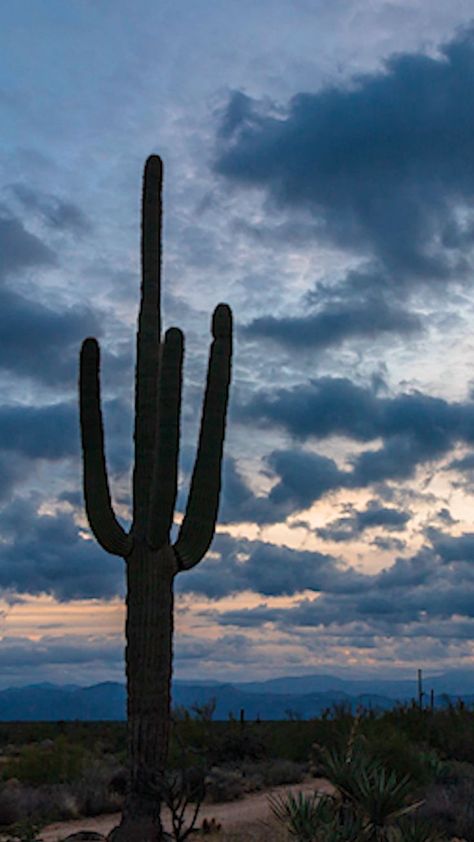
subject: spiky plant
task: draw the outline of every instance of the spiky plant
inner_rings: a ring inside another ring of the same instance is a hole
[[[172,327],[161,337],[160,298],[162,190],[162,162],[158,156],[150,156],[145,165],[142,208],[142,284],[137,338],[132,529],[126,533],[113,512],[106,467],[99,376],[99,347],[96,340],[88,337],[82,345],[80,373],[80,409],[83,456],[85,505],[90,526],[99,544],[107,551],[126,560],[127,588],[126,648],[129,783],[120,826],[110,836],[116,842],[153,842],[165,838],[160,819],[160,785],[164,778],[170,726],[170,687],[172,667],[173,583],[176,573],[194,567],[207,552],[214,534],[220,493],[221,467],[232,354],[232,331],[231,310],[221,303],[214,312],[212,323],[213,340],[210,355],[198,448],[186,510],[175,545],[169,542],[177,490],[183,343],[182,331]]]
[[[322,796],[316,792],[309,795],[299,792],[294,794],[290,791],[281,795],[272,795],[267,798],[272,813],[277,822],[285,827],[290,837],[298,842],[325,842],[325,831],[333,820],[334,812],[333,800],[328,796]]]

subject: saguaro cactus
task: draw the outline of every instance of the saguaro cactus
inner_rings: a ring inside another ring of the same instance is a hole
[[[128,534],[117,521],[112,506],[106,469],[99,375],[99,347],[96,339],[87,338],[82,345],[80,371],[80,404],[85,504],[90,526],[99,544],[107,551],[126,560],[127,586],[126,650],[129,774],[129,783],[120,826],[111,833],[114,842],[151,842],[164,838],[160,820],[160,804],[156,794],[165,769],[169,736],[173,619],[173,579],[178,572],[192,568],[203,558],[211,543],[214,534],[219,501],[222,458],[232,354],[232,315],[228,306],[220,303],[213,314],[211,346],[198,449],[185,513],[175,545],[169,542],[177,491],[179,435],[183,349],[183,332],[171,327],[161,341],[160,294],[162,189],[162,162],[158,156],[150,156],[145,165],[142,207],[142,284],[137,339],[133,491],[133,522]]]

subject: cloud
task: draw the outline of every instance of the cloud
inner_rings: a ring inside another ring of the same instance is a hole
[[[56,265],[57,259],[54,253],[35,235],[27,231],[19,220],[6,213],[6,209],[0,209],[0,280],[16,272],[21,272],[30,267],[50,267]]]
[[[82,507],[82,492],[72,492],[65,482],[79,483],[80,468],[78,463],[80,452],[79,412],[77,404],[73,402],[60,402],[41,406],[27,405],[0,405],[0,471],[2,478],[0,489],[0,502],[7,500],[41,470],[43,461],[49,462],[48,471],[54,470],[53,464],[63,462],[59,467],[63,490],[59,494],[60,500]],[[103,401],[103,406],[107,429],[106,444],[108,470],[115,496],[122,503],[129,503],[129,495],[125,489],[131,462],[132,439],[130,407],[119,400]]]
[[[403,530],[410,517],[408,512],[381,505],[377,500],[371,500],[364,510],[352,510],[350,514],[337,519],[325,527],[317,529],[317,534],[320,538],[337,542],[348,541],[358,538],[366,531],[377,527],[381,527],[389,532]]]
[[[67,637],[51,636],[45,636],[38,640],[31,640],[18,637],[3,636],[0,651],[0,668],[8,670],[16,667],[24,670],[46,665],[80,665],[100,662],[103,668],[117,664],[121,664],[123,656],[123,641],[121,637],[112,638],[96,636],[80,636],[68,635]]]
[[[0,406],[0,449],[7,451],[14,451],[32,459],[41,459],[55,460],[78,455],[78,411],[75,404],[63,403],[39,407],[31,406]]]
[[[46,385],[60,385],[68,382],[73,383],[77,377],[78,355],[81,342],[88,335],[100,335],[101,331],[99,319],[87,306],[73,307],[58,311],[0,286],[0,307],[2,314],[2,330],[0,334],[0,367],[4,370],[20,376],[30,377]]]
[[[242,332],[245,337],[269,339],[291,349],[315,350],[339,345],[349,339],[373,339],[393,333],[401,335],[409,335],[421,331],[421,322],[420,318],[400,307],[394,305],[380,297],[369,300],[326,305],[316,312],[303,316],[276,317],[272,316],[259,317],[243,327]]]
[[[28,232],[19,220],[11,216],[2,216],[0,220],[0,308],[2,315],[2,329],[0,333],[0,368],[16,375],[31,377],[50,386],[76,380],[78,349],[83,338],[88,335],[101,333],[100,320],[87,305],[66,308],[61,311],[18,293],[14,287],[17,277],[27,270],[50,268],[57,264],[57,257],[37,236]]]
[[[257,394],[246,404],[237,408],[236,415],[240,420],[278,427],[288,432],[297,440],[323,440],[331,436],[341,436],[365,443],[383,439],[383,445],[375,450],[369,448],[352,458],[352,471],[332,471],[333,486],[360,487],[388,479],[402,479],[411,477],[420,463],[441,458],[458,442],[472,444],[474,437],[474,404],[470,399],[463,402],[450,402],[418,392],[404,393],[391,397],[379,396],[374,385],[368,387],[355,384],[346,378],[321,377],[300,385]]]
[[[306,589],[318,591],[322,590],[335,593],[356,591],[364,586],[365,577],[350,569],[346,569],[334,557],[317,552],[299,551],[260,541],[250,541],[243,539],[235,539],[219,533],[213,543],[212,554],[199,568],[178,577],[178,590],[200,593],[212,598],[217,598],[247,590],[255,591],[268,596],[291,596]]]
[[[270,453],[265,460],[266,467],[278,479],[266,495],[256,495],[243,481],[238,471],[235,461],[228,457],[225,461],[222,501],[219,517],[220,523],[251,522],[259,524],[280,522],[294,512],[307,508],[328,491],[346,483],[346,474],[338,469],[334,461],[326,457],[305,451],[281,450]]]
[[[431,545],[427,544],[416,555],[406,558],[398,558],[393,565],[376,574],[359,574],[354,578],[337,575],[331,565],[327,565],[329,587],[313,588],[320,591],[314,598],[306,597],[286,606],[274,606],[264,603],[254,608],[237,609],[214,614],[216,621],[223,625],[234,625],[243,628],[256,628],[270,622],[281,629],[318,628],[339,637],[357,632],[370,639],[409,636],[439,637],[439,623],[455,624],[449,633],[449,626],[443,634],[466,636],[466,623],[471,631],[474,614],[474,573],[472,566],[474,535],[468,534],[455,538],[437,532]]]
[[[4,450],[0,446],[0,475],[1,479],[0,486],[0,502],[8,501],[13,493],[16,486],[23,481],[30,475],[32,467],[31,462],[17,453],[16,453],[13,459],[11,452]]]
[[[20,593],[38,594],[43,593],[51,594],[59,600],[90,598],[111,598],[124,592],[123,566],[117,558],[110,556],[99,548],[94,540],[84,540],[70,511],[58,511],[53,514],[38,514],[38,500],[17,498],[3,508],[0,524],[0,587]]]
[[[271,199],[284,209],[305,208],[318,220],[320,237],[379,261],[399,286],[414,281],[436,283],[467,272],[467,255],[474,242],[474,221],[470,209],[474,188],[472,127],[474,115],[471,87],[474,74],[474,35],[471,29],[444,46],[438,58],[417,54],[399,54],[386,61],[382,71],[352,79],[345,87],[326,87],[317,92],[296,94],[284,110],[277,105],[259,102],[238,91],[231,95],[217,132],[215,170],[237,184],[262,187]]]
[[[29,213],[34,212],[38,214],[45,223],[53,229],[69,231],[77,235],[89,233],[92,227],[89,219],[79,207],[72,202],[42,191],[36,191],[24,184],[18,183],[10,186],[10,190],[20,203]]]

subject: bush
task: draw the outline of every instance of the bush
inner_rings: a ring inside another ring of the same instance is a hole
[[[231,723],[225,729],[211,744],[208,749],[208,755],[209,765],[218,765],[249,760],[262,760],[266,755],[266,748],[261,734],[251,726],[242,727],[238,724]]]
[[[103,813],[114,812],[120,809],[122,802],[122,795],[117,792],[113,785],[120,770],[112,759],[92,759],[80,778],[71,785],[71,790],[77,802],[80,815],[87,816],[96,816]]]
[[[34,785],[62,783],[78,779],[81,775],[84,767],[91,757],[90,752],[78,745],[69,743],[65,738],[61,736],[51,744],[44,745],[38,744],[28,745],[22,748],[18,756],[10,759],[4,766],[2,771],[4,779],[9,778],[15,778],[23,783]]]
[[[271,787],[286,784],[292,784],[301,782],[304,776],[305,768],[302,764],[287,760],[275,760],[262,764],[262,769],[265,786]]]
[[[367,738],[366,750],[368,754],[383,765],[393,771],[399,776],[409,775],[415,784],[421,785],[431,783],[435,778],[440,768],[440,760],[434,750],[428,751],[417,743],[411,742],[407,736],[403,733],[388,732],[379,736]]]
[[[471,778],[462,780],[458,784],[448,785],[435,785],[426,792],[424,802],[418,813],[427,820],[441,832],[450,837],[460,837],[470,842],[474,842],[474,780]]]
[[[242,774],[238,772],[215,767],[210,771],[205,780],[206,792],[206,801],[213,803],[220,802],[229,802],[241,798],[244,793],[244,782]]]

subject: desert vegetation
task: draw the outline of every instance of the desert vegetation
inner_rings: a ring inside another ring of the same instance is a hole
[[[295,840],[299,842],[337,842],[341,840],[431,842],[459,839],[474,842],[474,710],[458,705],[430,712],[413,704],[380,714],[361,710],[357,715],[337,706],[318,718],[302,721],[259,722],[215,721],[181,711],[174,717],[168,757],[168,778],[177,793],[190,803],[203,797],[208,804],[244,799],[250,793],[265,792],[278,785],[286,785],[326,778],[335,785],[335,796],[316,797],[311,794],[280,794],[271,800],[273,823],[256,827],[248,838],[249,828],[227,834],[225,827],[214,833],[216,839]],[[6,838],[22,840],[41,838],[40,827],[51,821],[120,811],[126,784],[126,727],[124,723],[10,723],[0,726],[0,826]]]

